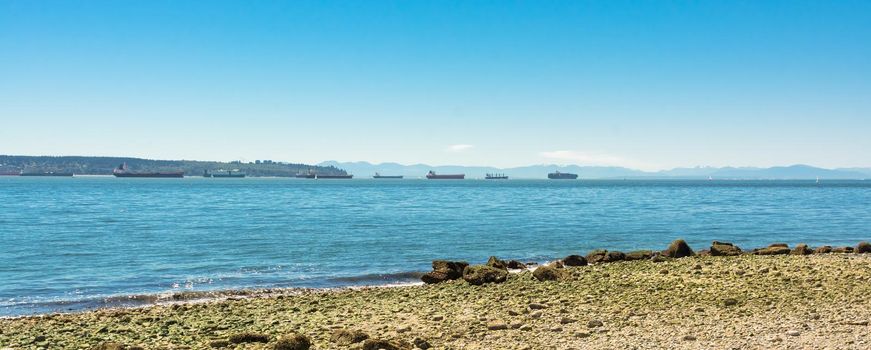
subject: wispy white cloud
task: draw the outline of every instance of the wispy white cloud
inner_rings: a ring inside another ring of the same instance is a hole
[[[650,170],[658,168],[651,164],[636,161],[616,155],[598,152],[594,152],[567,150],[552,151],[540,152],[539,155],[544,158],[554,161],[561,161],[573,164],[580,165],[611,166],[616,166],[632,168],[644,170]]]
[[[447,149],[448,151],[453,152],[460,152],[468,150],[474,147],[474,145],[466,144],[457,144],[453,145],[450,145]]]

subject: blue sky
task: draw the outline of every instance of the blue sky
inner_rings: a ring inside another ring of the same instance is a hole
[[[650,170],[683,166],[764,166],[803,163],[827,167],[871,167],[871,1],[490,1],[0,1],[0,154],[57,155],[110,155],[170,159],[246,160],[265,159],[313,163],[325,160],[508,166],[546,163],[625,166]]]

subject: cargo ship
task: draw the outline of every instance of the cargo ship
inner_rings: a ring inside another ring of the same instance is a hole
[[[382,175],[379,173],[377,171],[373,177],[375,179],[403,179],[404,176],[402,175]]]
[[[75,174],[71,173],[63,172],[23,172],[23,171],[18,175],[23,176],[42,176],[63,177],[71,177]]]
[[[296,178],[317,179],[352,179],[353,175],[348,174],[344,175],[328,175],[318,174],[312,171],[307,172],[309,173],[299,173],[295,175]]]
[[[117,168],[113,170],[113,174],[115,177],[130,178],[181,178],[185,175],[183,171],[175,172],[130,172],[125,162]]]
[[[237,171],[236,172],[232,171],[222,171],[214,173],[212,173],[206,170],[207,171],[204,171],[203,177],[220,178],[242,178],[246,177],[246,173],[241,173]]]
[[[548,174],[548,178],[551,179],[577,179],[579,175],[570,173],[564,173],[557,171],[556,172]]]
[[[508,176],[504,174],[498,173],[493,174],[489,173],[488,172],[485,176],[485,179],[489,180],[493,180],[508,179]]]
[[[465,175],[466,174],[455,174],[439,175],[434,172],[432,170],[427,173],[426,178],[429,179],[464,179]]]

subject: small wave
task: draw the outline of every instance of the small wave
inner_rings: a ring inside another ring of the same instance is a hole
[[[402,282],[415,280],[419,280],[424,274],[423,272],[418,272],[405,272],[381,274],[369,274],[354,276],[332,278],[328,281],[339,283],[358,284],[372,282],[380,284],[395,282]]]

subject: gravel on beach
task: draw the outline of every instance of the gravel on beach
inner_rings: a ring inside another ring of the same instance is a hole
[[[623,261],[554,269],[548,276],[557,280],[539,281],[529,270],[509,274],[504,282],[472,285],[461,278],[435,284],[385,288],[378,287],[306,292],[129,309],[112,309],[75,313],[0,319],[0,349],[391,349],[801,349],[871,349],[871,254],[834,254],[697,256],[676,259]]]

